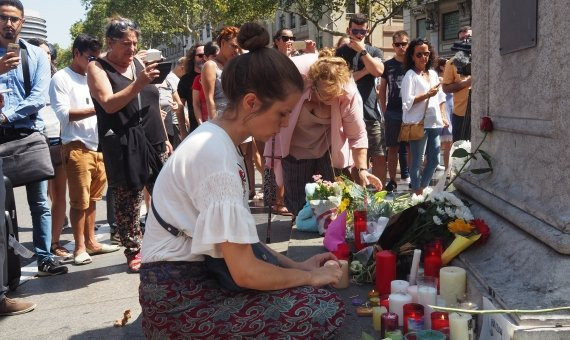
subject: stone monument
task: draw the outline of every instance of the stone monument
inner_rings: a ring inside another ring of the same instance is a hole
[[[570,45],[565,38],[570,29],[570,8],[565,0],[538,1],[534,0],[488,0],[473,2],[473,44],[472,145],[477,145],[484,135],[478,129],[480,117],[489,115],[494,123],[495,128],[481,147],[491,155],[494,172],[481,175],[462,175],[455,183],[460,193],[473,203],[472,210],[475,216],[485,219],[491,228],[491,239],[483,247],[473,247],[457,259],[470,271],[470,291],[492,296],[495,307],[506,309],[537,309],[570,306],[570,61]],[[510,315],[511,322],[516,326],[510,335],[514,339],[570,339],[570,312]],[[483,333],[480,338],[500,339]]]

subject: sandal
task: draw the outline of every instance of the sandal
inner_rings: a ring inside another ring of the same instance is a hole
[[[140,253],[139,253],[134,256],[135,257],[130,258],[127,262],[130,274],[131,273],[139,273],[141,264],[141,257]]]
[[[73,257],[73,255],[65,248],[57,243],[53,243],[50,248],[51,253],[58,257],[60,257],[64,259],[69,259]]]
[[[284,205],[277,204],[273,206],[272,207],[272,213],[277,214],[283,216],[292,216],[294,215],[290,212],[288,210]]]
[[[82,252],[78,254],[78,255],[74,257],[74,261],[75,265],[83,265],[92,263],[92,259],[91,258],[87,252]]]

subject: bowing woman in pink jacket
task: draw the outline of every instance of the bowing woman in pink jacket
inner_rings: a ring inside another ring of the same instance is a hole
[[[275,170],[277,183],[285,186],[285,204],[288,210],[296,215],[305,203],[305,184],[312,181],[312,175],[319,174],[326,180],[332,181],[335,175],[339,175],[341,170],[351,166],[357,170],[359,176],[356,180],[362,184],[371,184],[381,190],[382,185],[379,179],[368,172],[368,162],[367,151],[368,143],[362,111],[362,102],[345,61],[341,58],[328,56],[318,58],[316,54],[307,54],[291,58],[304,78],[305,88],[301,98],[291,113],[288,126],[282,129],[275,139]],[[266,143],[265,155],[271,154],[271,143]]]

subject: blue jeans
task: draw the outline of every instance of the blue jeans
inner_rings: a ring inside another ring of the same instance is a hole
[[[33,240],[34,248],[37,258],[38,265],[41,265],[45,261],[53,256],[50,251],[51,241],[51,214],[50,207],[48,203],[48,196],[47,192],[48,188],[48,180],[37,182],[26,185],[27,198],[32,217],[33,233]]]
[[[440,146],[440,135],[443,128],[426,128],[424,131],[424,136],[422,139],[409,142],[410,146],[411,158],[410,174],[412,190],[416,190],[420,188],[424,188],[428,186],[439,162]],[[420,177],[419,170],[425,153],[427,156],[427,162]]]

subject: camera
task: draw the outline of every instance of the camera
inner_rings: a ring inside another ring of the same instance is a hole
[[[455,56],[452,59],[452,61],[456,67],[459,74],[465,76],[471,75],[471,61],[472,57],[471,52],[471,38],[455,43],[451,46],[451,50],[456,52]]]

